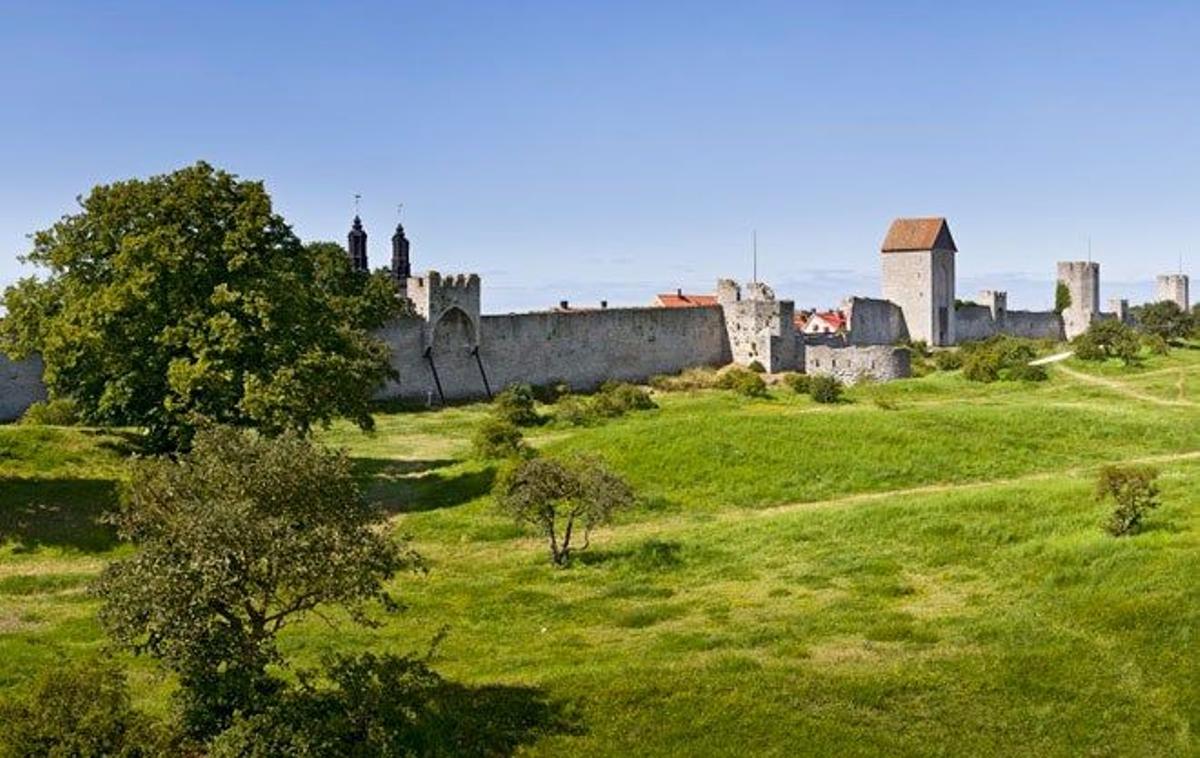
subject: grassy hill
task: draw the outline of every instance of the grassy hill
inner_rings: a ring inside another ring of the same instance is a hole
[[[541,427],[530,438],[544,452],[585,450],[603,456],[638,488],[640,503],[566,570],[551,569],[540,541],[492,512],[487,495],[495,470],[468,458],[467,442],[485,407],[383,415],[373,436],[335,426],[322,439],[351,450],[369,490],[429,560],[429,575],[399,577],[395,587],[410,607],[375,631],[313,619],[284,636],[285,651],[311,662],[333,649],[423,650],[445,624],[449,631],[436,656],[438,670],[462,682],[529,687],[569,708],[576,726],[534,744],[530,754],[1144,755],[1200,753],[1200,393],[1200,351],[1178,350],[1135,371],[1069,362],[1040,384],[977,385],[951,373],[851,390],[850,403],[824,407],[782,389],[756,401],[721,392],[660,395],[659,408],[588,428]],[[37,668],[102,645],[85,585],[104,562],[124,550],[95,518],[114,502],[123,470],[121,437],[87,430],[7,427],[0,430],[0,690],[18,685]],[[1163,470],[1163,504],[1140,535],[1114,540],[1099,529],[1106,507],[1092,499],[1094,469],[1105,462],[1152,460]],[[132,663],[142,706],[159,709],[172,684],[144,662]]]

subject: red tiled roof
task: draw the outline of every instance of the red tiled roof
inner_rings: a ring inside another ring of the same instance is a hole
[[[687,294],[681,293],[658,294],[655,301],[659,307],[674,308],[701,307],[717,305],[717,299],[715,295],[706,295]]]
[[[943,249],[958,252],[945,218],[939,217],[930,218],[902,218],[894,220],[889,229],[882,246],[882,252],[901,252]]]
[[[845,315],[839,311],[816,311],[805,322],[805,324],[798,327],[802,329],[813,319],[820,319],[827,324],[830,329],[835,332],[843,329],[846,323]]]

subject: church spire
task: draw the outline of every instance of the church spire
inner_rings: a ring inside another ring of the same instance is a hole
[[[410,244],[405,234],[403,224],[398,222],[395,233],[392,237],[392,254],[391,271],[394,280],[400,283],[404,283],[411,274]]]
[[[367,257],[367,236],[357,211],[359,196],[355,195],[356,213],[354,217],[351,230],[348,236],[348,251],[352,269],[357,272],[367,272],[369,269]]]

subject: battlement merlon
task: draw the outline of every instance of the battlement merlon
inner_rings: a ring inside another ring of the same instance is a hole
[[[445,275],[431,269],[423,276],[408,277],[404,289],[406,295],[412,302],[417,315],[432,322],[436,322],[450,309],[457,308],[465,312],[470,319],[477,323],[480,316],[481,288],[481,279],[476,273]]]

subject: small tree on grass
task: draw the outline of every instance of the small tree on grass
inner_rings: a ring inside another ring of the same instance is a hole
[[[1115,503],[1115,508],[1103,527],[1114,537],[1135,533],[1139,529],[1146,512],[1159,506],[1157,483],[1158,470],[1147,466],[1108,466],[1101,469],[1097,483],[1097,500],[1111,500]]]
[[[1135,365],[1139,359],[1141,344],[1136,332],[1124,323],[1114,319],[1093,322],[1085,332],[1074,339],[1071,343],[1077,358],[1090,361],[1100,361],[1112,358],[1118,358],[1127,366]]]
[[[122,537],[138,546],[134,555],[109,564],[92,589],[104,601],[98,616],[111,637],[124,648],[154,656],[180,675],[183,725],[191,737],[205,738],[224,729],[235,712],[252,713],[278,691],[281,684],[267,673],[267,666],[279,660],[274,640],[282,628],[327,604],[343,607],[355,621],[371,625],[366,606],[372,600],[391,610],[397,607],[383,584],[399,570],[419,566],[419,557],[381,529],[380,514],[361,497],[346,457],[289,434],[272,441],[224,427],[198,433],[192,452],[175,460],[150,460],[135,464],[128,496],[114,519]]]
[[[615,513],[631,506],[634,501],[633,491],[627,483],[596,459],[582,457],[571,459],[537,458],[519,462],[505,470],[498,479],[494,494],[499,509],[520,523],[531,525],[545,535],[553,564],[558,568],[567,565],[574,550],[583,550],[588,548],[591,530],[609,521]],[[583,532],[583,543],[577,549],[572,542],[579,527]]]

